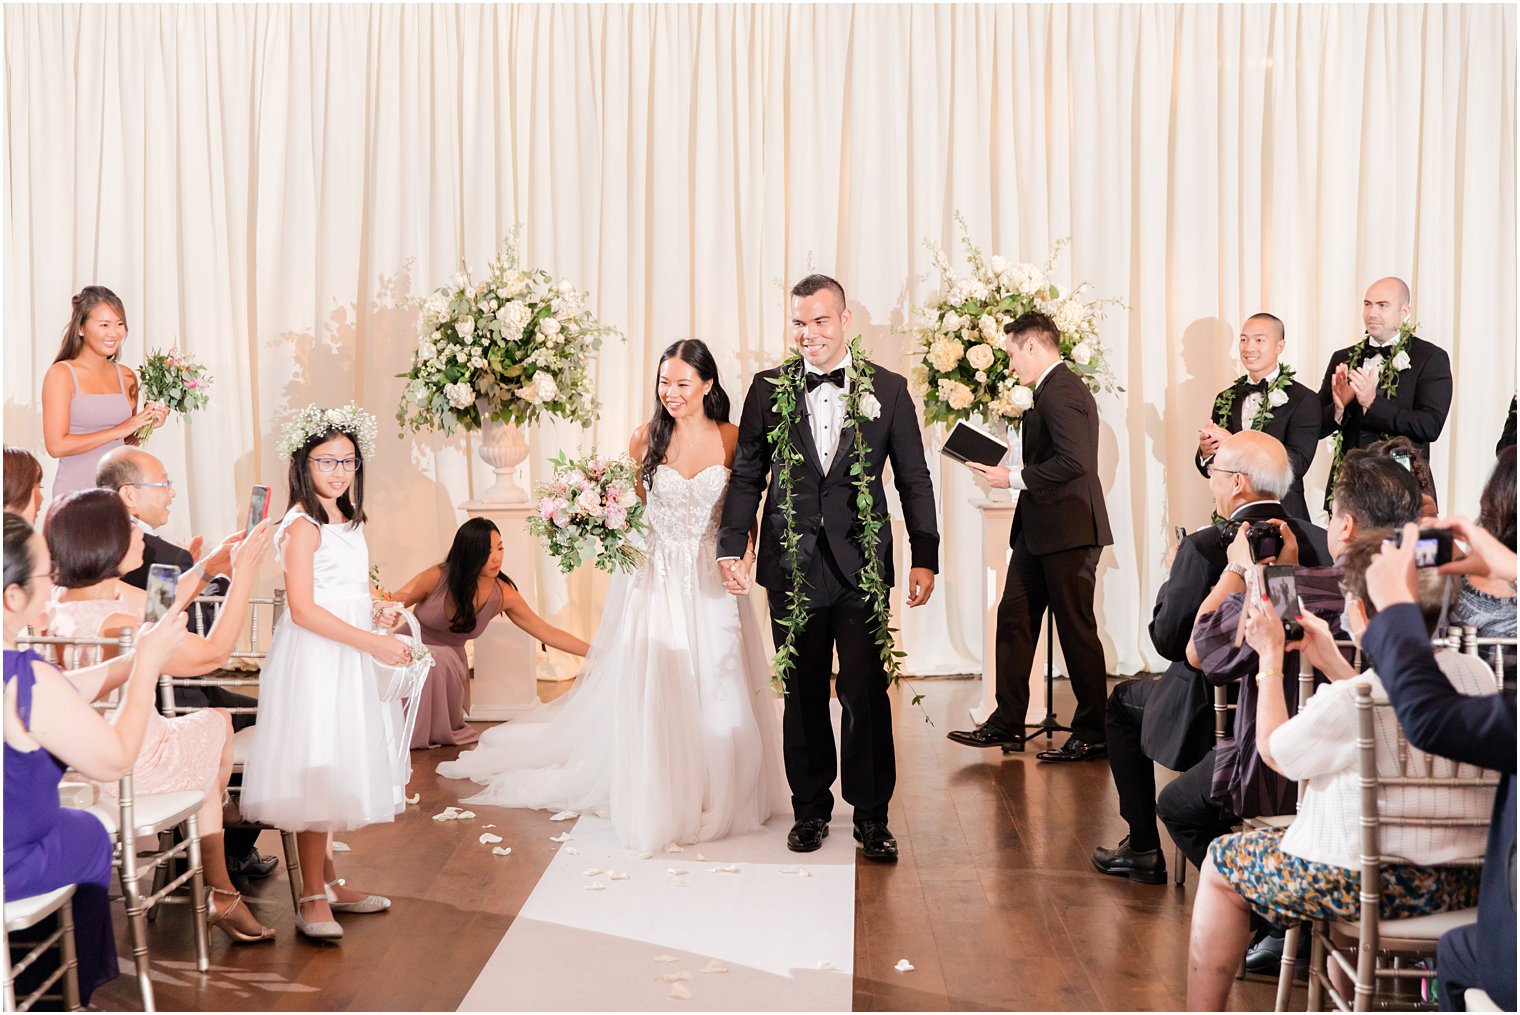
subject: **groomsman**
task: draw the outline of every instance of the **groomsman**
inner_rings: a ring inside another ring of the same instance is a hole
[[[1281,502],[1290,517],[1309,518],[1302,480],[1313,460],[1320,438],[1321,412],[1314,390],[1297,381],[1291,367],[1286,367],[1279,361],[1285,346],[1285,326],[1280,319],[1263,311],[1245,320],[1239,339],[1239,358],[1247,372],[1216,397],[1210,422],[1199,429],[1199,445],[1194,464],[1206,479],[1209,467],[1222,442],[1232,434],[1248,429],[1262,431],[1278,439],[1285,446],[1294,476],[1293,484]]]
[[[1099,425],[1096,403],[1085,383],[1061,361],[1058,326],[1043,312],[1026,312],[1004,328],[1011,370],[1033,384],[1035,402],[1022,418],[1025,466],[1017,472],[1005,467],[966,463],[996,487],[1020,490],[1010,534],[1012,552],[996,622],[996,710],[977,730],[949,732],[948,739],[971,747],[1021,746],[1025,738],[1025,722],[1036,643],[1046,608],[1052,612],[1077,703],[1071,723],[1072,735],[1060,749],[1039,752],[1039,760],[1067,762],[1105,758],[1106,663],[1094,616],[1095,570],[1103,547],[1113,542],[1097,468]]]
[[[1401,334],[1401,326],[1411,319],[1410,290],[1402,280],[1387,276],[1372,284],[1364,296],[1363,317],[1366,334],[1361,342],[1336,352],[1328,365],[1319,394],[1322,412],[1321,437],[1341,434],[1340,454],[1394,436],[1408,437],[1428,461],[1431,443],[1440,436],[1451,404],[1453,385],[1448,353],[1418,336]],[[1340,456],[1336,456],[1327,488],[1332,490]]]

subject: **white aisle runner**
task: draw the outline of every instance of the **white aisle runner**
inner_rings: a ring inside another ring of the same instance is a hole
[[[644,859],[619,845],[609,821],[586,814],[573,825],[545,823],[546,836],[564,830],[570,834],[460,1006],[461,1011],[665,1010],[852,1010],[855,850],[849,820],[837,818],[822,849],[810,854],[792,854],[784,844],[791,820],[777,817],[758,833],[693,846]]]

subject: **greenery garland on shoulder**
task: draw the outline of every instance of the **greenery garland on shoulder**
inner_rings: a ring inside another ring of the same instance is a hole
[[[1395,341],[1386,351],[1380,350],[1372,359],[1380,360],[1378,386],[1387,398],[1396,397],[1399,388],[1400,374],[1411,366],[1407,348],[1418,326],[1417,322],[1410,320],[1402,323]],[[1332,438],[1332,460],[1325,493],[1324,506],[1327,511],[1331,510],[1335,485],[1344,455],[1344,430],[1338,427]],[[1348,351],[1346,363],[1360,366],[1371,337],[1364,331],[1363,337]]]
[[[890,614],[890,588],[882,573],[880,551],[883,517],[877,515],[862,422],[879,418],[881,407],[874,394],[873,367],[866,358],[858,336],[850,342],[851,362],[844,401],[847,425],[851,427],[850,470],[858,526],[855,536],[865,564],[858,578],[873,615],[871,624],[881,663],[891,686],[904,682],[912,696],[911,703],[921,707],[922,698],[902,676],[901,660],[906,654],[895,647],[895,633]],[[773,386],[771,405],[778,422],[767,434],[773,461],[778,464],[782,501],[780,508],[783,517],[782,552],[793,577],[785,599],[785,615],[775,620],[787,633],[772,659],[772,687],[780,694],[787,694],[786,681],[796,666],[796,637],[805,623],[807,600],[805,575],[797,560],[800,543],[794,499],[797,469],[805,459],[793,440],[793,427],[801,422],[800,407],[805,397],[805,369],[801,355],[794,351],[784,360],[776,377],[768,379]]]
[[[1248,429],[1261,430],[1274,416],[1274,409],[1287,403],[1287,390],[1296,378],[1295,370],[1286,364],[1280,364],[1278,377],[1269,385]],[[1243,375],[1238,378],[1216,398],[1214,405],[1214,421],[1216,425],[1226,428],[1241,384],[1248,379],[1249,375]]]

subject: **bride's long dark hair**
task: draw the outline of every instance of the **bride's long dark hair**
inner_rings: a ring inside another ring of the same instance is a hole
[[[716,422],[729,422],[730,400],[720,382],[714,357],[705,343],[698,339],[688,339],[675,342],[666,348],[657,367],[655,381],[655,407],[646,428],[647,445],[641,471],[642,482],[646,490],[652,488],[655,472],[666,456],[674,428],[675,421],[659,397],[659,368],[672,358],[678,359],[692,367],[703,381],[712,381],[712,386],[702,400],[705,417]]]

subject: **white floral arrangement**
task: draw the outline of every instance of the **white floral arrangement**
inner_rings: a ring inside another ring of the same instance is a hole
[[[528,529],[558,561],[561,572],[569,573],[590,560],[600,569],[610,572],[619,569],[631,572],[642,563],[643,554],[630,538],[644,530],[643,516],[644,506],[635,489],[636,464],[626,455],[610,458],[594,454],[581,459],[569,459],[562,453],[551,459],[553,479],[534,488],[537,511],[526,519]]]
[[[310,404],[301,410],[284,426],[277,448],[281,460],[289,460],[313,436],[335,429],[349,435],[365,460],[371,460],[375,453],[375,442],[378,430],[375,417],[352,401],[341,408],[325,408],[315,403]]]
[[[1003,421],[1013,429],[1033,403],[1033,378],[1023,379],[1012,373],[1003,343],[1005,325],[1027,311],[1038,310],[1050,316],[1060,330],[1061,359],[1095,392],[1124,390],[1116,383],[1097,326],[1116,299],[1082,300],[1086,282],[1071,290],[1053,281],[1051,275],[1065,240],[1058,241],[1043,267],[1025,263],[1015,264],[1000,256],[987,257],[971,240],[964,218],[957,213],[971,273],[957,278],[944,251],[930,240],[924,242],[933,253],[942,288],[928,295],[925,306],[911,308],[920,325],[913,329],[924,358],[911,379],[923,397],[925,424],[940,422],[948,425],[975,417]]]
[[[521,226],[515,227],[489,265],[487,278],[476,283],[466,269],[422,301],[419,339],[409,371],[398,376],[408,381],[396,414],[398,423],[415,431],[440,429],[447,433],[478,430],[488,420],[523,425],[546,413],[589,427],[600,411],[590,374],[591,364],[605,337],[622,337],[619,331],[600,322],[586,307],[588,294],[542,270],[519,266]]]

